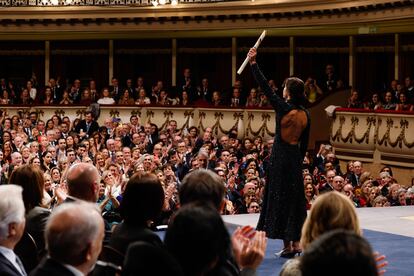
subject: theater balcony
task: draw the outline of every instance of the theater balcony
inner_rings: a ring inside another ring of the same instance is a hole
[[[331,142],[335,146],[337,156],[344,160],[362,160],[366,162],[391,165],[401,167],[414,168],[414,115],[412,112],[378,111],[356,110],[341,108],[336,109],[331,128]]]

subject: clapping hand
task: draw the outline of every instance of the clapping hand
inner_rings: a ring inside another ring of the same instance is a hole
[[[384,268],[388,265],[388,262],[384,259],[386,259],[386,256],[384,255],[380,255],[380,253],[378,252],[374,252],[374,257],[376,261],[377,265],[378,273],[380,275],[384,275],[386,271]]]
[[[267,240],[264,231],[256,231],[250,226],[246,226],[242,228],[237,228],[232,237],[232,241],[234,253],[236,260],[241,268],[250,268],[255,269],[259,266],[262,261],[264,257],[267,244]]]

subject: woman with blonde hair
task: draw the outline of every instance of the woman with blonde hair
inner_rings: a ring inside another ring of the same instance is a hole
[[[343,229],[352,231],[360,235],[362,234],[360,227],[358,218],[353,203],[343,194],[336,192],[329,192],[319,196],[313,205],[302,229],[301,246],[305,250],[308,245],[322,234],[335,229]]]

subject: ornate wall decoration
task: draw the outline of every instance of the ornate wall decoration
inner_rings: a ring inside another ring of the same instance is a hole
[[[199,129],[203,132],[205,132],[206,128],[205,126],[204,128],[203,121],[206,117],[206,113],[203,111],[199,111],[199,121],[198,126],[199,124]]]
[[[119,111],[115,109],[111,109],[109,113],[112,118],[119,118],[120,113],[119,112]]]
[[[266,113],[262,113],[262,123],[258,130],[254,131],[252,128],[252,122],[254,119],[254,114],[250,112],[248,114],[248,121],[246,131],[246,135],[249,136],[251,135],[256,136],[260,136],[264,137],[266,134],[270,136],[274,136],[276,134],[275,133],[270,131],[267,124],[270,120],[271,117],[270,114]]]
[[[86,110],[84,109],[78,109],[76,112],[76,117],[80,117],[78,118],[82,120],[84,115],[85,115]]]
[[[65,111],[62,109],[58,109],[53,112],[58,116],[62,118],[65,114]]]
[[[193,126],[193,122],[192,121],[194,117],[194,112],[189,110],[188,110],[184,112],[185,122],[181,128],[180,129],[182,130],[186,128],[188,128],[192,126]]]
[[[345,137],[342,134],[343,127],[346,121],[345,117],[343,116],[339,116],[339,127],[336,132],[332,137],[332,141],[337,141],[337,142],[341,141],[344,143],[348,143],[348,142],[352,144],[354,140],[358,144],[364,143],[369,144],[369,138],[371,130],[372,127],[376,125],[376,118],[370,116],[366,118],[366,126],[367,124],[366,130],[362,135],[362,136],[358,138],[356,134],[355,128],[359,123],[359,119],[357,116],[353,116],[350,118],[351,122],[351,129]]]
[[[394,141],[391,140],[391,136],[390,134],[392,129],[394,125],[394,122],[392,118],[387,118],[386,127],[386,131],[382,137],[378,137],[378,131],[379,127],[382,123],[382,119],[378,119],[378,127],[376,131],[376,141],[378,145],[383,145],[387,146],[396,147],[402,148],[404,144],[407,148],[411,148],[414,147],[414,141],[412,142],[408,142],[406,138],[406,129],[408,129],[409,123],[406,119],[402,118],[400,120],[400,133]]]
[[[150,123],[151,123],[151,118],[154,118],[154,112],[151,110],[147,110],[146,114],[147,118],[147,122]]]
[[[164,130],[162,129],[167,128],[168,125],[170,120],[170,117],[174,117],[174,113],[170,110],[165,110],[163,114],[164,114],[164,118],[166,118],[164,122],[159,128],[159,130]]]
[[[137,109],[135,109],[131,111],[131,116],[136,116],[140,118],[141,116],[141,108]]]
[[[41,115],[43,118],[44,114],[44,111],[41,109],[35,109],[35,111],[40,119]],[[28,109],[27,112],[30,112]]]

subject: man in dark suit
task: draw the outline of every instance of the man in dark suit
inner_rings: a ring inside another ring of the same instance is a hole
[[[0,275],[17,276],[27,276],[26,272],[20,259],[13,251],[16,245],[23,235],[25,226],[25,209],[22,196],[22,188],[15,185],[2,185],[0,188],[0,263]]]
[[[51,90],[52,94],[52,97],[55,103],[59,102],[62,98],[63,91],[59,84],[54,78],[50,78],[49,81],[49,86]]]
[[[56,208],[48,220],[45,231],[46,242],[48,250],[48,257],[41,262],[31,274],[34,276],[42,276],[46,275],[51,276],[65,276],[88,275],[95,264],[98,257],[101,251],[104,234],[104,223],[99,211],[93,203],[89,203],[82,201],[75,201],[63,204]]]
[[[230,100],[230,106],[233,107],[238,107],[240,108],[245,106],[245,102],[244,98],[241,97],[241,93],[240,88],[234,87],[233,89],[232,98]]]
[[[99,126],[97,122],[94,119],[93,115],[91,111],[87,111],[85,114],[85,119],[80,121],[78,125],[76,127],[76,132],[78,132],[79,133],[81,138],[84,139],[89,137],[95,132],[99,130]]]
[[[123,92],[121,87],[119,85],[118,79],[114,77],[113,77],[111,81],[111,85],[109,90],[112,98],[114,98],[115,102],[118,102]]]
[[[196,100],[201,102],[204,103],[210,102],[212,97],[212,91],[209,86],[209,83],[207,78],[203,78],[202,81],[201,86],[197,88],[197,91]]]

